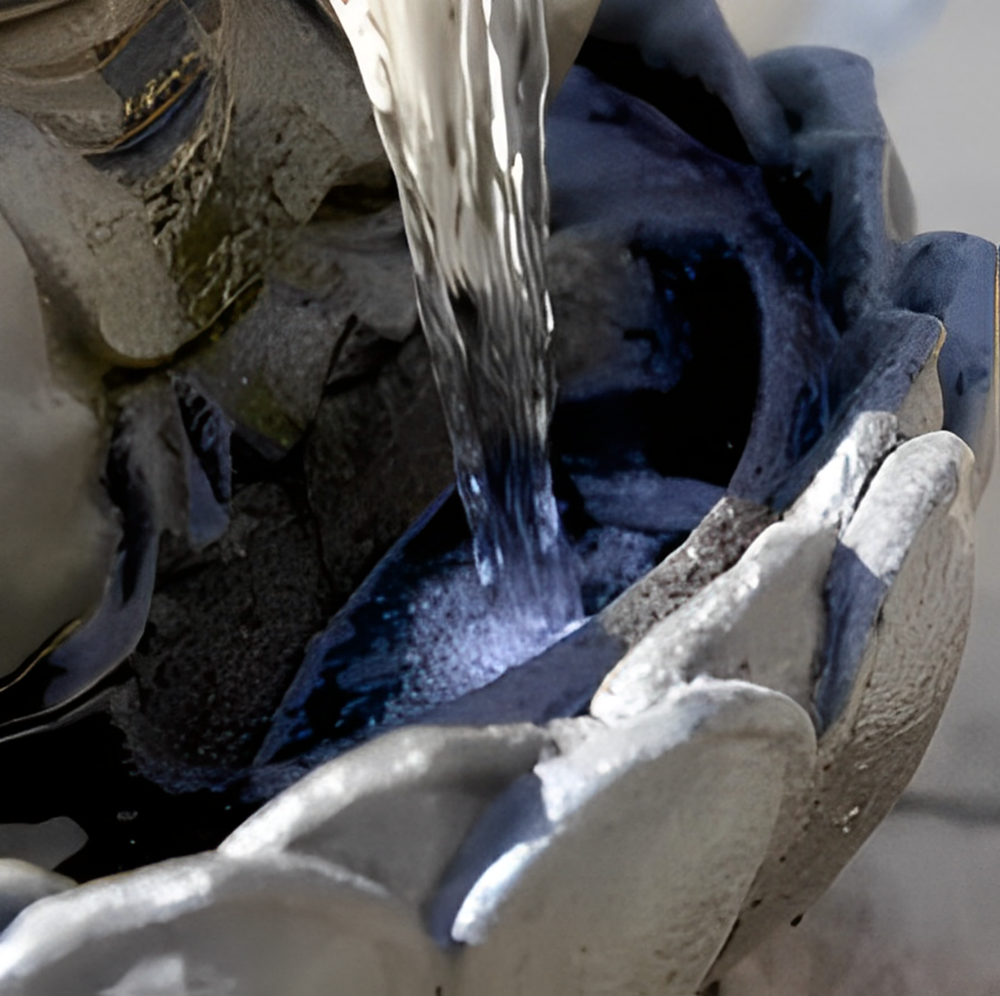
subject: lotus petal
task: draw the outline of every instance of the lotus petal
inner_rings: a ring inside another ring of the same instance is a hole
[[[649,630],[604,681],[591,703],[591,714],[610,722],[637,715],[669,693],[675,682],[701,674],[750,680],[790,695],[805,709],[811,711],[814,661],[820,652],[826,620],[823,586],[842,524],[848,520],[867,480],[896,439],[896,423],[890,415],[862,416],[783,521],[771,525],[755,540],[737,565],[701,590],[694,598]]]
[[[654,625],[695,595],[702,587],[736,563],[750,544],[775,517],[770,510],[751,502],[727,497],[718,503],[682,545],[591,620],[535,658],[507,672],[493,683],[430,712],[423,721],[435,723],[545,723],[556,718],[583,713],[607,674],[621,658]]]
[[[825,731],[820,739],[815,784],[786,815],[740,915],[741,925],[713,973],[718,976],[752,949],[776,923],[801,915],[824,890],[893,805],[912,776],[935,729],[957,671],[968,627],[973,579],[974,460],[966,444],[948,432],[934,432],[903,444],[880,468],[836,549],[825,589],[830,616],[817,692],[817,706]]]
[[[0,988],[6,996],[171,996],[181,993],[203,996],[339,996],[425,996],[443,983],[445,969],[414,915],[370,882],[319,861],[281,854],[240,861],[209,854],[165,862],[128,875],[96,881],[34,904],[8,929],[0,943]]]
[[[518,777],[531,770],[549,739],[539,727],[525,725],[492,727],[413,727],[395,731],[324,764],[283,792],[241,826],[219,848],[232,858],[279,850],[323,858],[374,880],[417,909],[429,901],[445,868],[465,836],[494,797]]]
[[[808,176],[807,185],[816,198],[830,197],[830,216],[826,239],[825,289],[838,304],[833,317],[842,328],[848,328],[869,311],[888,304],[896,250],[895,241],[913,236],[915,205],[878,108],[872,66],[862,58],[847,52],[812,48],[793,48],[767,54],[753,61],[754,68],[783,106],[787,118],[795,123],[782,159],[799,175]]]
[[[815,739],[807,715],[787,697],[744,683],[705,680],[676,687],[661,706],[616,727],[606,727],[588,718],[561,724],[563,754],[545,760],[505,792],[471,832],[443,883],[431,913],[432,932],[440,939],[466,943],[456,954],[459,990],[479,996],[549,996],[622,992],[655,992],[664,996],[691,996],[729,931],[758,862],[766,851],[783,796],[811,774]]]
[[[31,863],[11,858],[0,858],[0,931],[4,930],[16,917],[23,910],[38,900],[64,891],[77,885],[72,879],[52,872]]]
[[[698,77],[708,92],[721,98],[730,113],[742,140],[758,162],[773,163],[787,138],[787,128],[781,106],[727,28],[721,13],[712,0],[675,0],[665,3],[654,0],[604,0],[595,20],[592,36],[612,45],[627,46],[634,51],[623,67],[625,74],[633,74],[635,57],[640,55],[647,69],[666,68],[684,78]]]
[[[985,240],[958,233],[933,233],[920,236],[903,245],[897,267],[894,294],[900,306],[937,316],[947,329],[947,338],[942,346],[939,367],[944,409],[942,427],[958,435],[972,448],[976,458],[976,497],[978,501],[992,468],[996,445],[998,409],[997,279],[998,275],[997,246]]]

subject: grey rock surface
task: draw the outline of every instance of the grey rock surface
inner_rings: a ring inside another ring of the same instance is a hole
[[[519,955],[524,996],[654,984],[671,971],[678,996],[689,995],[727,939],[720,972],[775,924],[801,912],[891,806],[928,740],[953,677],[968,614],[971,513],[993,456],[996,367],[989,288],[996,284],[996,249],[983,241],[940,236],[894,245],[913,229],[909,205],[864,68],[850,57],[794,52],[757,64],[790,109],[811,94],[801,133],[789,134],[777,104],[741,59],[715,84],[732,98],[735,119],[762,160],[792,148],[794,164],[834,201],[828,294],[843,295],[837,320],[845,330],[832,366],[833,429],[789,484],[779,457],[765,496],[786,513],[726,497],[689,541],[575,638],[439,718],[440,722],[537,721],[583,707],[606,669],[629,647],[625,663],[594,701],[594,718],[497,731],[415,728],[391,735],[322,768],[236,834],[218,855],[148,870],[36,906],[0,945],[18,992],[70,991],[82,965],[108,993],[209,986],[314,993],[338,970],[350,993],[437,986],[446,975],[417,915],[330,862],[364,874],[416,906],[432,905],[435,933],[469,942],[455,958],[460,988],[509,992],[506,966]],[[413,332],[413,301],[384,165],[343,39],[305,6],[270,0],[240,22],[214,3],[164,5],[207,57],[232,45],[241,58],[211,69],[205,122],[230,126],[231,147],[212,143],[224,130],[195,126],[182,147],[200,158],[189,191],[169,186],[175,162],[149,146],[132,159],[113,135],[129,82],[125,63],[80,77],[76,100],[44,116],[22,86],[5,126],[24,141],[6,153],[10,176],[24,151],[47,159],[30,193],[46,226],[20,238],[28,258],[67,278],[75,327],[52,326],[50,342],[84,331],[88,362],[56,371],[101,419],[97,384],[110,386],[111,407],[134,413],[141,375],[106,368],[159,362],[185,341],[173,385],[155,371],[147,380],[152,397],[171,400],[144,424],[143,445],[171,459],[146,467],[149,504],[162,547],[160,584],[130,682],[113,701],[137,766],[179,789],[214,783],[246,761],[307,640],[449,473],[425,352]],[[558,314],[577,318],[581,339],[563,344],[571,391],[595,383],[587,366],[609,343],[580,341],[629,284],[623,266],[591,241],[563,233],[553,242]],[[84,151],[95,206],[114,176],[124,232],[155,228],[154,252],[127,261],[135,284],[118,297],[92,271],[119,249],[93,204],[38,208],[80,163],[81,121],[104,143]],[[260,476],[224,496],[184,412],[200,390],[216,397]],[[275,62],[286,28],[335,59],[347,109],[303,101],[308,51],[278,82],[254,73],[254,60]],[[147,266],[167,273],[176,295],[148,340],[127,327],[163,283]],[[774,685],[798,701],[726,680],[711,695],[696,675],[709,661],[716,675]],[[670,17],[645,4],[648,49],[664,46]],[[631,666],[642,672],[627,706],[609,707],[609,692]],[[101,14],[84,3],[78,26],[105,33],[127,3]],[[622,37],[614,18],[639,7],[618,0],[602,23],[607,37]],[[278,130],[260,102],[273,94],[288,100]],[[269,962],[245,941],[279,934]],[[934,271],[949,285],[931,299],[920,295]],[[626,909],[639,902],[645,933],[637,938]],[[64,12],[54,8],[40,23],[55,36]],[[611,501],[598,485],[587,496],[592,509]],[[411,861],[414,825],[427,860]],[[815,772],[810,711],[821,732]],[[898,433],[905,441],[870,479]],[[711,19],[709,4],[673,5]],[[698,46],[674,54],[698,68]],[[206,655],[217,665],[211,682],[201,679]],[[575,267],[593,284],[576,294]],[[845,114],[828,98],[848,92]],[[545,696],[531,680],[545,667]],[[193,775],[173,782],[179,760]]]
[[[1000,553],[1000,494],[995,478],[983,495],[977,515],[976,586],[971,629],[959,675],[935,737],[911,785],[894,810],[798,926],[779,928],[769,943],[734,969],[723,982],[720,996],[785,996],[790,992],[816,992],[840,996],[896,991],[912,996],[952,996],[956,993],[990,994],[1000,989],[1000,958],[993,938],[1000,913],[1000,870],[995,860],[1000,844],[998,833],[1000,680],[997,666],[998,572]],[[982,125],[992,109],[992,48],[1000,23],[1000,11],[972,0],[951,0],[932,11],[922,5],[905,5],[928,21],[919,38],[893,24],[886,37],[894,46],[892,56],[876,62],[880,102],[916,195],[921,231],[968,231],[994,243],[1000,236],[1000,203],[994,195],[997,134]],[[853,27],[855,20],[901,15],[901,8],[888,4],[847,4],[834,1],[812,4]],[[774,3],[763,11],[755,4],[753,10],[757,27],[773,13]],[[981,467],[993,456],[989,449],[976,457]],[[878,37],[865,31],[866,44]]]
[[[471,834],[442,885],[430,918],[432,931],[466,943],[456,954],[456,975],[463,993],[586,994],[633,990],[691,996],[726,937],[748,883],[747,870],[764,853],[787,790],[794,794],[813,764],[814,738],[807,716],[786,697],[740,683],[697,683],[678,687],[661,708],[609,729],[589,728],[564,753],[544,761],[500,797]]]
[[[750,681],[786,693],[808,711],[812,711],[814,673],[828,617],[823,590],[839,532],[850,520],[867,481],[896,440],[896,425],[891,416],[872,415],[858,419],[853,429],[786,516],[763,531],[736,564],[659,623],[651,626],[604,680],[589,707],[594,715],[611,723],[638,714],[652,705],[675,684],[702,674]]]

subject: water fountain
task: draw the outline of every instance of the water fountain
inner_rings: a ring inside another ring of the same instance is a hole
[[[769,501],[824,428],[829,411],[824,371],[836,341],[815,281],[816,265],[806,245],[782,229],[758,175],[718,158],[607,85],[580,72],[571,76],[549,117],[559,139],[548,159],[557,182],[557,217],[609,226],[605,243],[628,240],[627,252],[648,271],[664,309],[647,332],[656,360],[621,354],[597,400],[567,384],[556,430],[563,510],[582,505],[587,525],[562,533],[546,457],[552,389],[549,353],[551,322],[544,271],[548,204],[542,154],[548,65],[542,5],[410,5],[404,17],[387,4],[355,1],[334,7],[351,37],[400,188],[422,315],[449,426],[479,579],[493,596],[485,601],[472,580],[445,508],[417,524],[310,648],[255,761],[258,766],[292,762],[287,778],[329,753],[484,687],[553,644],[567,623],[598,611],[679,542],[729,488],[734,495]],[[600,120],[617,116],[667,146],[679,172],[656,187],[661,164],[638,142],[624,168],[620,142],[610,141],[603,156]],[[686,418],[702,424],[675,442],[666,426]],[[762,114],[752,133],[762,145],[773,115]],[[633,192],[650,186],[647,197],[618,202],[614,190]],[[714,172],[716,205],[699,201]],[[587,218],[597,188],[604,206]],[[428,59],[430,51],[455,52],[454,59]],[[254,777],[273,791],[270,775]]]
[[[293,500],[322,509],[312,453],[294,450],[294,420],[266,418],[278,366],[266,329],[310,328],[274,318],[302,315],[309,285],[269,287],[230,326],[212,329],[172,361],[170,374],[121,373],[107,381],[121,407],[110,465],[114,499],[128,530],[114,598],[95,619],[101,640],[69,639],[31,670],[42,703],[95,656],[135,648],[127,672],[87,672],[94,689],[56,700],[47,714],[26,709],[0,730],[6,767],[27,788],[55,787],[95,838],[73,866],[86,876],[210,848],[39,903],[0,941],[0,977],[23,993],[60,991],[86,966],[106,992],[247,987],[311,994],[334,979],[356,992],[509,992],[511,964],[526,994],[663,986],[689,996],[719,957],[731,959],[775,922],[800,914],[883,815],[912,770],[944,704],[968,610],[970,516],[988,467],[995,404],[995,247],[959,237],[908,238],[905,189],[895,168],[864,67],[847,55],[784,52],[751,66],[737,51],[710,3],[607,4],[548,117],[553,236],[546,250],[563,397],[553,419],[551,477],[540,457],[550,404],[548,325],[541,281],[525,280],[513,307],[526,310],[534,359],[529,406],[510,419],[522,448],[490,421],[459,461],[474,500],[519,462],[518,487],[499,500],[524,566],[524,536],[536,535],[547,571],[561,572],[571,552],[589,622],[537,656],[537,624],[512,618],[509,599],[545,585],[537,578],[505,590],[495,536],[474,541],[454,495],[436,500],[324,627],[323,602],[300,623],[316,632],[281,703],[226,716],[231,693],[262,679],[247,653],[242,671],[185,669],[168,644],[172,616],[211,600],[202,584],[271,569],[249,524],[261,506],[308,566]],[[466,150],[445,138],[425,158],[420,130],[399,135],[395,157],[426,325],[454,330],[464,322],[476,363],[462,364],[456,339],[432,346],[447,369],[489,373],[490,321],[502,311],[493,291],[500,261],[522,264],[544,242],[539,148],[515,143],[538,127],[544,91],[540,76],[525,90],[524,118],[474,116]],[[339,270],[409,284],[391,193],[354,168],[354,185],[326,198],[310,234],[327,238]],[[350,409],[345,385],[364,384],[373,405],[388,375],[365,364],[371,300],[352,297],[355,318],[326,356],[314,423]],[[413,5],[398,24],[487,54],[491,5],[462,7],[469,20],[448,21],[447,7]],[[447,137],[448,121],[420,102],[427,70],[400,51],[401,81],[369,64],[377,114],[387,113],[391,93]],[[517,86],[502,72],[474,99],[461,88],[437,93],[438,108],[503,107]],[[442,167],[467,177],[466,198],[484,216],[466,228]],[[544,627],[556,629],[576,610],[557,587]],[[505,7],[526,19],[505,29],[538,32],[542,11],[530,3]],[[338,13],[359,18],[351,30],[356,46],[372,9],[352,0]],[[303,246],[282,259],[282,276],[301,280]],[[219,696],[202,723],[177,705]],[[497,207],[525,209],[524,226],[500,224]],[[257,372],[231,344],[239,342],[272,380],[246,384]],[[219,543],[197,549],[229,513],[234,521]],[[285,365],[304,385],[321,361]],[[315,769],[244,823],[259,801]],[[119,169],[129,150],[102,154],[101,169]],[[163,477],[187,482],[182,501],[162,489]],[[392,336],[407,324],[405,307],[385,321]],[[504,398],[491,379],[471,393]],[[454,429],[471,392],[458,389]],[[465,249],[477,231],[491,249]],[[393,38],[369,34],[370,52]]]

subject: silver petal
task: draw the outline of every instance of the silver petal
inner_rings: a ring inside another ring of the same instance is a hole
[[[38,900],[62,892],[75,886],[75,882],[71,879],[25,861],[3,857],[0,861],[0,932],[4,929],[26,908]]]
[[[814,662],[822,644],[826,613],[822,590],[842,523],[848,520],[868,477],[896,439],[896,419],[883,413],[859,416],[852,429],[783,521],[773,524],[758,537],[738,563],[660,623],[652,627],[603,682],[591,704],[592,714],[609,722],[622,720],[654,705],[679,680],[689,680],[699,674],[749,680],[786,693],[811,712]]]

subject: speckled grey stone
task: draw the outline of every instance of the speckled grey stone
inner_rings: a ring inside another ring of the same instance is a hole
[[[456,953],[457,986],[463,995],[594,996],[605,993],[654,992],[667,996],[691,996],[727,935],[758,861],[766,851],[785,793],[811,771],[815,742],[807,715],[784,696],[741,683],[703,681],[676,688],[663,705],[612,729],[586,722],[583,737],[512,786],[473,830],[445,880],[430,916],[435,936],[466,942]]]

